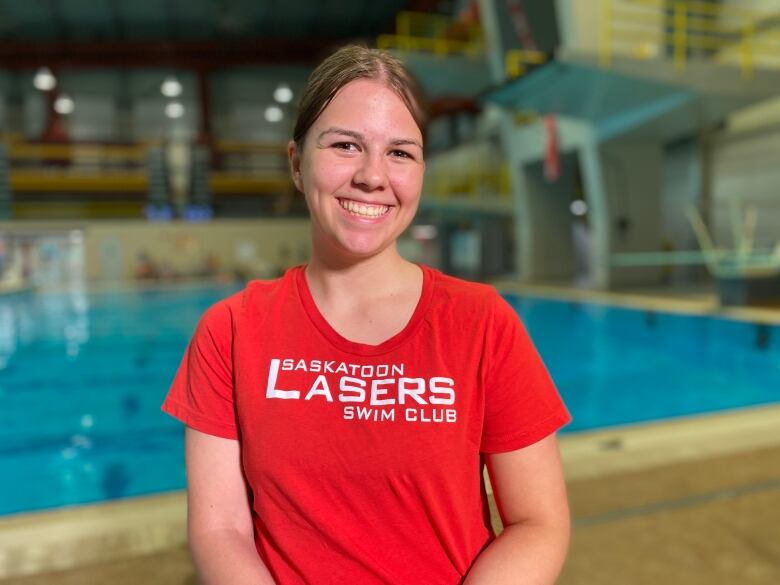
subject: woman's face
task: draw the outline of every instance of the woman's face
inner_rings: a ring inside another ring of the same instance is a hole
[[[338,92],[306,134],[302,154],[296,151],[294,142],[288,148],[296,187],[304,193],[311,214],[315,247],[323,252],[327,250],[354,257],[370,257],[392,245],[412,221],[420,199],[424,170],[422,135],[411,114],[401,98],[381,81],[361,79],[349,83]]]

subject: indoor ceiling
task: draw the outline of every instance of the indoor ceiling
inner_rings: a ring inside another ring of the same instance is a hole
[[[402,10],[429,11],[443,3],[426,0],[56,0],[0,0],[0,68],[18,69],[46,65],[65,66],[148,65],[150,59],[163,59],[170,65],[227,65],[233,63],[313,61],[334,45],[350,40],[363,40],[370,43],[381,33],[393,32],[396,14]]]

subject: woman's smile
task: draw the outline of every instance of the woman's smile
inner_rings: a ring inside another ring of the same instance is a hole
[[[337,197],[337,201],[342,209],[346,211],[348,215],[360,219],[379,220],[388,215],[393,206],[388,205],[374,204],[346,198]]]

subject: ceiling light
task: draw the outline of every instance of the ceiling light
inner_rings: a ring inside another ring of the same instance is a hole
[[[572,202],[570,206],[570,210],[573,215],[578,216],[584,216],[586,213],[588,208],[586,202],[578,199]]]
[[[282,109],[277,106],[273,105],[266,108],[264,114],[266,121],[273,123],[279,122],[283,119],[284,115]]]
[[[58,114],[65,115],[71,114],[75,110],[75,105],[74,100],[65,94],[60,94],[56,99],[54,103],[54,109]]]
[[[181,118],[184,114],[185,110],[184,106],[179,102],[170,102],[165,107],[165,115],[170,118],[173,119]]]
[[[273,96],[276,101],[280,103],[289,103],[293,98],[293,93],[290,87],[286,84],[280,84],[275,90]]]
[[[56,79],[51,70],[47,67],[40,67],[36,73],[33,80],[33,84],[36,89],[43,91],[51,91],[56,85]]]
[[[174,97],[178,97],[182,92],[182,85],[179,81],[175,76],[169,76],[161,83],[161,92],[164,96],[173,98]]]

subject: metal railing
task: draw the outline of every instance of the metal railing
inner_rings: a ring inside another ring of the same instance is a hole
[[[380,35],[377,39],[377,47],[381,49],[391,49],[403,51],[415,51],[433,53],[442,57],[458,54],[463,54],[475,57],[484,53],[484,45],[481,27],[478,24],[458,21],[446,16],[415,12],[403,11],[396,15],[396,34],[388,34]]]
[[[384,34],[377,37],[377,47],[381,49],[430,53],[443,57],[458,55],[465,55],[473,58],[484,55],[486,49],[482,30],[479,24],[452,19],[446,16],[415,12],[403,11],[396,16],[396,35]],[[511,78],[523,75],[530,67],[543,64],[548,58],[541,51],[513,49],[505,53],[505,66],[507,78]]]
[[[489,166],[480,164],[475,164],[469,168],[463,169],[459,172],[455,172],[450,168],[429,171],[425,184],[425,194],[443,202],[457,198],[466,200],[491,199],[503,202],[509,202],[511,193],[510,176],[507,164]]]
[[[13,138],[5,138],[8,166],[8,181],[12,192],[81,192],[145,192],[147,187],[146,158],[149,144],[77,144],[35,143]]]
[[[506,74],[508,78],[512,78],[520,76],[526,73],[530,67],[544,64],[547,60],[547,55],[541,51],[531,50],[514,49],[506,52],[505,61]]]
[[[600,0],[598,49],[601,66],[609,66],[614,56],[619,55],[642,59],[664,57],[671,58],[679,72],[684,72],[690,60],[697,59],[738,65],[745,80],[752,79],[755,67],[780,67],[780,4],[776,13],[761,12],[738,5],[706,2],[699,0]]]

